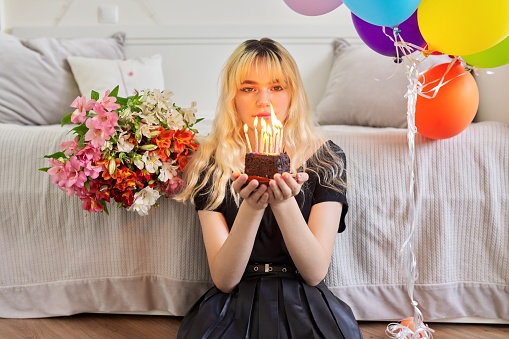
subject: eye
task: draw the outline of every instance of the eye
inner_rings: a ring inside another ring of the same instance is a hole
[[[282,91],[285,89],[280,85],[276,85],[272,87],[273,91]]]
[[[249,93],[249,92],[253,92],[254,90],[254,88],[252,87],[243,87],[239,90],[241,91]]]

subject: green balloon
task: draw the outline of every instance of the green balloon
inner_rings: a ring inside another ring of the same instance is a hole
[[[509,63],[509,36],[497,44],[483,51],[473,54],[462,56],[462,58],[468,65],[477,67],[482,68],[492,68],[501,66]]]

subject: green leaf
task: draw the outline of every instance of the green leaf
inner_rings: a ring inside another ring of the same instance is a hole
[[[84,136],[81,136],[78,141],[78,149],[80,150],[84,147],[85,141]]]
[[[119,87],[118,85],[110,92],[109,96],[112,97],[117,97],[118,95]]]
[[[61,126],[63,126],[67,124],[71,123],[71,117],[73,112],[70,112],[70,113],[64,116],[61,121]]]
[[[84,124],[80,124],[72,129],[78,136],[83,136],[88,132],[89,128]]]
[[[96,101],[99,100],[99,93],[93,90],[91,92],[91,99],[96,100]]]
[[[128,99],[127,98],[117,97],[117,98],[116,102],[122,106],[126,106],[128,102]]]
[[[105,200],[101,200],[97,201],[104,207],[104,211],[108,216],[109,214],[109,213],[106,202]]]
[[[38,170],[43,172],[47,172],[50,168],[51,167],[45,167],[43,168],[39,168]]]
[[[53,159],[66,158],[66,157],[65,153],[60,151],[61,152],[57,152],[50,155],[45,155],[44,158],[51,158]]]

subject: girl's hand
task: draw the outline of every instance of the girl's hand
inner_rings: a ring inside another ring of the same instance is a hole
[[[295,196],[300,192],[302,184],[308,180],[309,176],[307,173],[303,172],[298,173],[294,176],[286,172],[282,174],[276,174],[273,180],[270,180],[268,194],[269,194],[268,203],[271,204],[276,204],[283,201]]]
[[[268,189],[266,185],[260,185],[257,180],[252,180],[246,184],[248,178],[248,174],[241,174],[238,172],[233,172],[231,176],[231,180],[233,181],[232,186],[235,191],[239,193],[241,198],[251,206],[256,209],[265,209],[268,205],[269,194],[267,191]]]

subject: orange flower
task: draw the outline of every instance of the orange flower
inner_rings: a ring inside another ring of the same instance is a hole
[[[108,159],[102,159],[98,161],[97,162],[98,165],[101,164],[107,169],[109,168],[110,162]],[[110,175],[108,170],[106,170],[102,172],[102,178],[106,180],[110,180],[114,178]],[[117,169],[120,164],[120,159],[116,158],[115,161],[115,165]]]
[[[125,166],[122,166],[117,168],[112,176],[116,181],[114,188],[118,189],[122,191],[133,189],[135,189],[137,185],[136,180],[136,173],[131,170]]]
[[[199,147],[198,146],[197,144],[193,142],[194,136],[195,136],[193,132],[189,130],[177,130],[179,131],[175,131],[174,140],[174,151],[177,153],[181,153],[187,151],[183,154],[188,154],[189,150],[188,149],[186,150],[186,148],[191,148],[189,149],[195,150]]]
[[[168,149],[171,145],[172,140],[175,133],[175,131],[173,130],[164,130],[153,140],[155,140],[155,144],[162,150]]]

